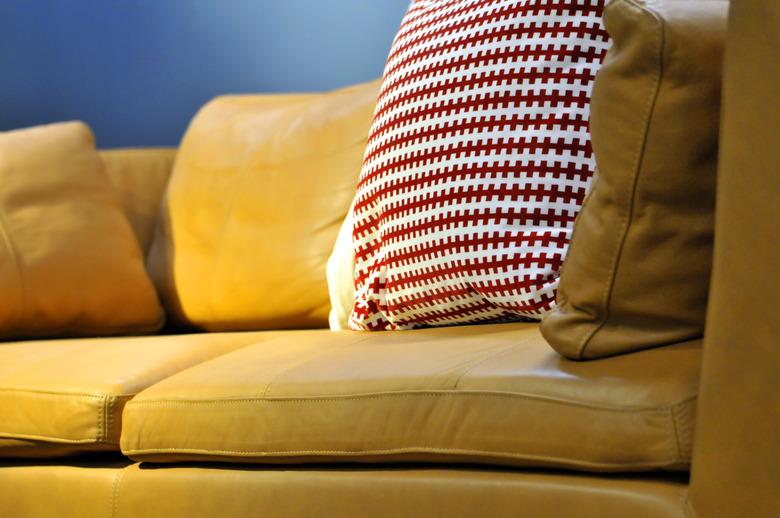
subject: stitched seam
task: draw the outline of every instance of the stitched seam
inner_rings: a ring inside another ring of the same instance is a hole
[[[670,407],[669,411],[671,426],[677,452],[677,456],[681,461],[683,458],[683,453],[681,443],[676,416],[675,414],[674,407]]]
[[[690,448],[683,446],[680,430],[682,426],[682,422],[681,409],[687,404],[691,403],[693,400],[690,401],[677,403],[671,406],[671,413],[673,418],[673,422],[675,437],[676,438],[678,451],[681,461],[684,461],[691,456]]]
[[[533,461],[543,461],[562,464],[604,468],[618,468],[633,467],[637,468],[660,467],[678,464],[678,459],[672,458],[649,462],[595,462],[567,457],[560,457],[541,455],[533,455],[516,452],[498,451],[418,446],[412,447],[356,451],[342,450],[321,450],[251,451],[173,448],[124,449],[123,453],[128,456],[173,453],[212,456],[216,454],[240,457],[272,457],[313,456],[326,455],[330,456],[339,455],[346,457],[367,456],[375,455],[380,456],[400,454],[418,453],[475,456],[500,459],[505,458]]]
[[[690,500],[690,490],[686,489],[683,496],[683,508],[686,518],[696,518],[697,514]]]
[[[105,415],[105,410],[107,399],[106,397],[102,397],[102,403],[100,409],[97,413],[97,417],[96,440],[99,441],[104,437]]]
[[[102,442],[109,444],[118,445],[119,443],[119,437],[114,435],[114,429],[116,425],[114,418],[114,409],[117,403],[123,400],[128,401],[130,400],[132,396],[128,397],[120,396],[110,397],[111,401],[108,410],[108,425],[105,436]]]
[[[31,434],[22,434],[16,433],[0,432],[0,438],[13,439],[22,439],[35,440],[63,444],[79,444],[96,443],[100,442],[97,438],[77,439],[66,439],[55,437]]]
[[[572,406],[611,412],[628,413],[651,412],[668,413],[668,404],[653,406],[617,407],[562,399],[550,397],[525,394],[502,392],[470,391],[459,390],[455,391],[443,391],[398,392],[327,396],[295,397],[246,398],[222,399],[207,399],[197,400],[175,399],[136,400],[129,402],[128,407],[144,405],[149,406],[206,405],[220,405],[250,403],[296,403],[327,402],[345,400],[365,400],[395,397],[431,397],[438,398],[444,396],[473,396],[492,397],[512,399],[521,399]],[[677,403],[684,403],[696,397],[695,396],[681,400]]]
[[[25,315],[25,310],[28,304],[25,277],[17,249],[12,239],[8,228],[6,215],[4,209],[0,205],[0,233],[10,254],[18,275],[19,279],[20,290],[19,315],[23,319]]]
[[[120,470],[115,477],[112,484],[111,499],[111,507],[110,514],[112,518],[116,518],[118,515],[118,510],[119,488],[121,484],[122,479],[125,473],[129,466],[126,466]]]
[[[25,439],[41,441],[62,444],[100,444],[119,445],[118,439],[112,439],[111,434],[113,427],[113,409],[117,401],[132,399],[133,395],[123,395],[119,396],[85,396],[91,398],[98,398],[103,400],[101,408],[97,413],[96,436],[83,439],[70,439],[52,435],[26,434],[0,431],[0,438],[17,439]]]
[[[618,239],[618,245],[615,251],[602,299],[603,313],[599,321],[593,329],[585,334],[581,340],[577,353],[577,357],[583,357],[590,342],[597,333],[605,326],[610,316],[611,299],[624,246],[633,218],[637,186],[641,170],[652,117],[662,81],[664,69],[663,64],[664,48],[665,42],[663,21],[657,14],[632,0],[616,0],[606,8],[613,8],[622,3],[652,17],[658,27],[656,34],[658,38],[658,56],[659,60],[658,69],[645,110],[646,118],[640,144],[633,162],[633,178],[630,186],[629,201],[625,217],[621,227]]]
[[[99,399],[104,397],[104,394],[76,393],[65,392],[49,391],[33,389],[27,389],[5,388],[0,387],[0,392],[5,392],[26,393],[40,395],[47,395],[60,396],[73,397],[86,398]]]
[[[102,439],[104,441],[108,441],[112,431],[113,427],[113,411],[115,399],[107,396],[107,404],[105,408],[106,416],[106,425]]]
[[[313,359],[319,358],[322,354],[323,348],[321,347],[315,351],[310,353],[291,364],[286,366],[274,375],[265,383],[265,387],[261,393],[261,396],[265,397],[271,389],[272,385],[283,376],[294,369],[304,365]],[[350,344],[345,347],[352,347],[366,342],[372,339],[371,337],[367,337]],[[332,350],[338,346],[334,344],[328,348]]]
[[[493,353],[475,361],[462,372],[455,381],[452,389],[458,389],[463,378],[477,367],[492,359],[508,354],[516,350],[516,347],[513,345],[501,350],[495,351]]]
[[[25,389],[9,388],[0,387],[0,392],[9,392],[26,393],[40,395],[51,395],[55,396],[78,397],[99,399],[107,396],[105,394],[86,393],[66,392],[50,391],[34,389]],[[124,398],[131,398],[138,394],[134,393],[132,394],[117,394],[111,395],[111,397]]]

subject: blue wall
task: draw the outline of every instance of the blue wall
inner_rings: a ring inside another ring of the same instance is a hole
[[[0,131],[60,120],[82,119],[93,127],[101,147],[177,144],[190,118],[205,101],[220,93],[230,93],[325,90],[367,80],[380,76],[386,55],[409,0],[0,0]]]

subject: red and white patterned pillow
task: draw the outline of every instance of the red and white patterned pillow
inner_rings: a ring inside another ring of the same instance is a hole
[[[393,44],[387,62],[355,200],[353,238],[355,257],[355,303],[350,319],[350,328],[379,330],[538,318],[554,306],[559,269],[566,253],[573,223],[581,206],[595,168],[588,131],[589,102],[593,79],[610,42],[602,23],[603,0],[418,0],[410,5]]]

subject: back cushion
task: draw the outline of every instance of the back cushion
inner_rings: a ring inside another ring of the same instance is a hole
[[[99,151],[107,174],[121,203],[144,254],[148,253],[151,244],[160,210],[160,203],[168,181],[176,154],[176,148],[126,148]]]
[[[145,270],[141,251],[105,172],[90,129],[81,122],[68,122],[0,133],[0,337],[4,338],[142,333],[155,331],[162,324],[163,314],[152,284]]]
[[[207,330],[238,330],[317,327],[327,327],[329,306],[325,264],[353,196],[379,84],[374,82],[323,94],[229,96],[216,98],[203,107],[192,121],[178,153],[149,256],[149,268],[173,323],[190,325]]]
[[[591,128],[599,175],[575,226],[569,255],[563,268],[557,306],[542,322],[543,335],[558,352],[574,359],[594,358],[692,339],[703,334],[712,256],[722,66],[728,3],[722,0],[611,1],[605,12],[605,20],[614,44],[596,81],[593,94]]]
[[[374,330],[537,318],[553,308],[559,272],[574,222],[595,169],[588,132],[590,88],[610,41],[601,23],[602,0],[419,0],[411,4],[389,53],[354,208],[355,298],[350,327]]]

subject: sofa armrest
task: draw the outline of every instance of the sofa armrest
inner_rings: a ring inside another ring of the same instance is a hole
[[[100,154],[104,162],[107,174],[116,191],[144,254],[146,256],[152,241],[161,203],[173,165],[177,148],[136,148],[101,150]]]
[[[708,313],[697,431],[693,460],[690,499],[692,509],[697,516],[780,516],[780,382],[780,273],[778,229],[780,222],[780,105],[776,97],[780,90],[780,3],[761,0],[731,0],[725,70],[720,167],[718,181],[714,266]]]

